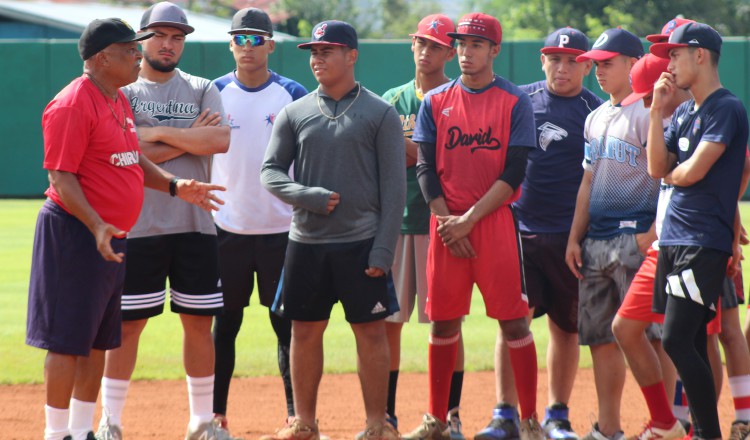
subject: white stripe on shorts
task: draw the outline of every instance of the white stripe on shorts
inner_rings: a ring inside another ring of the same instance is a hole
[[[199,295],[192,295],[179,292],[173,289],[170,290],[171,297],[171,301],[182,307],[196,309],[210,309],[223,307],[223,293],[221,292],[211,294]]]
[[[668,286],[667,293],[677,297],[685,298],[686,297],[681,285],[680,280],[678,275],[672,275],[668,277]]]
[[[132,310],[147,309],[160,306],[164,304],[166,291],[164,290],[158,292],[146,294],[130,295],[122,294],[122,301],[121,310]]]
[[[697,303],[704,305],[700,290],[696,283],[694,274],[692,269],[687,269],[680,274],[686,287],[689,295],[692,300]]]

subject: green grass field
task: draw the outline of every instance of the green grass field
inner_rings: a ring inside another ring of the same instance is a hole
[[[25,345],[25,334],[28,280],[35,219],[43,200],[0,200],[0,305],[0,384],[42,383],[44,351]],[[182,334],[178,317],[169,312],[151,320],[143,333],[134,379],[172,379],[184,377],[181,358]],[[247,310],[238,342],[235,374],[241,376],[277,375],[275,337],[268,321],[267,310],[254,301]],[[493,354],[497,323],[485,317],[481,297],[476,290],[472,303],[472,314],[465,319],[464,330],[466,369],[472,371],[492,369]],[[356,371],[356,363],[354,339],[340,307],[336,307],[326,333],[325,348],[326,372],[339,373]],[[426,371],[428,325],[420,325],[413,321],[403,329],[401,371]],[[544,367],[547,341],[546,320],[538,319],[531,324],[538,350],[540,367]],[[587,349],[581,352],[581,367],[589,367],[591,363]],[[744,218],[750,218],[750,204],[742,203],[741,210]],[[744,265],[745,280],[750,274],[749,265]],[[741,307],[741,315],[744,319],[745,307]]]

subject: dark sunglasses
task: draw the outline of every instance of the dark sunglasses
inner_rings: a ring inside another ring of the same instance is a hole
[[[238,35],[233,35],[232,40],[235,44],[240,46],[244,46],[248,44],[252,47],[255,47],[264,45],[266,41],[266,37],[258,35],[251,35],[242,34]]]

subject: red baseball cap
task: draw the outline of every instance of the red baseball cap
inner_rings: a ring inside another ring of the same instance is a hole
[[[455,41],[447,34],[455,31],[455,27],[453,22],[448,16],[441,14],[433,14],[425,17],[419,22],[417,31],[409,36],[428,39],[446,47],[453,47]]]
[[[646,39],[652,43],[656,43],[667,42],[671,34],[676,28],[681,26],[685,24],[694,22],[694,20],[687,19],[683,18],[674,18],[665,24],[662,29],[660,34],[652,34],[647,36]]]
[[[621,106],[626,106],[636,102],[652,92],[655,84],[663,72],[667,72],[667,68],[669,64],[669,59],[661,58],[651,54],[646,54],[635,63],[630,72],[630,79],[633,92],[621,102]]]
[[[470,13],[464,15],[459,21],[455,32],[448,33],[448,37],[459,38],[466,36],[478,37],[499,45],[501,44],[502,36],[502,29],[498,20],[493,16],[483,13]]]

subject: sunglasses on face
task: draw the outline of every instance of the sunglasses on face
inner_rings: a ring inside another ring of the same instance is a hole
[[[252,47],[255,47],[264,45],[266,41],[266,37],[258,35],[251,35],[242,34],[238,35],[233,35],[232,40],[236,45],[240,46],[244,46],[248,44]]]

